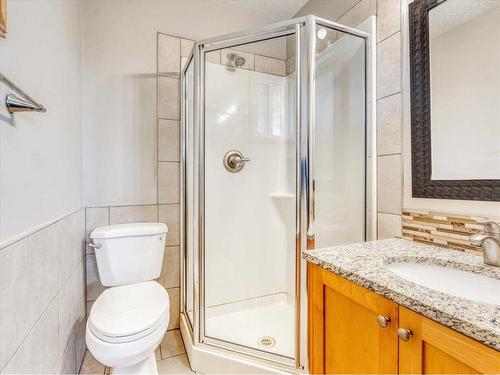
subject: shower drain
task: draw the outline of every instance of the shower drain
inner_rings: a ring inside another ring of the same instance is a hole
[[[273,337],[267,336],[263,336],[258,339],[258,344],[261,346],[269,348],[270,347],[274,347],[276,343],[276,341]]]

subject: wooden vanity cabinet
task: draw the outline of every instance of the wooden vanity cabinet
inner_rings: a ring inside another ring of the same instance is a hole
[[[398,338],[397,334],[398,320],[398,305],[393,302],[330,272],[309,263],[308,270],[309,320],[309,361],[311,373],[342,374],[354,373],[359,374],[382,374],[398,372]],[[378,320],[383,318],[390,319],[384,329],[379,325]]]
[[[399,340],[399,372],[404,374],[500,374],[500,353],[495,350],[408,309],[401,306],[399,307],[400,327],[411,331],[412,335],[408,341]]]
[[[309,263],[308,267],[309,331],[309,372],[319,374],[377,373],[382,374],[455,374],[500,373],[500,353],[495,350],[397,304],[348,280]],[[398,329],[408,330],[411,334],[407,341],[398,337]]]

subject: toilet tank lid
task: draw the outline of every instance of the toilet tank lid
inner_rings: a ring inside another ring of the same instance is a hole
[[[90,238],[94,239],[111,238],[115,238],[137,236],[141,236],[163,234],[168,232],[168,228],[166,224],[162,223],[152,223],[148,222],[146,223],[132,223],[112,225],[95,228],[90,234]]]

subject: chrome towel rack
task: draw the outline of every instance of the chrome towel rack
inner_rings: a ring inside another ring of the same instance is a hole
[[[32,98],[24,91],[2,74],[0,72],[0,80],[12,89],[22,96],[22,97],[16,94],[8,94],[5,99],[5,102],[7,109],[10,113],[21,112],[46,112],[46,108],[41,104],[36,101]]]

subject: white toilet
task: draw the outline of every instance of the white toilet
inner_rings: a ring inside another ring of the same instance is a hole
[[[161,223],[134,223],[108,226],[97,228],[90,234],[95,250],[98,272],[102,285],[111,287],[102,293],[94,303],[88,317],[86,329],[86,341],[89,350],[97,360],[111,368],[113,374],[158,374],[155,357],[155,350],[161,342],[167,329],[169,318],[169,297],[165,289],[156,280],[160,275],[163,260],[165,241],[168,229],[166,225]]]

